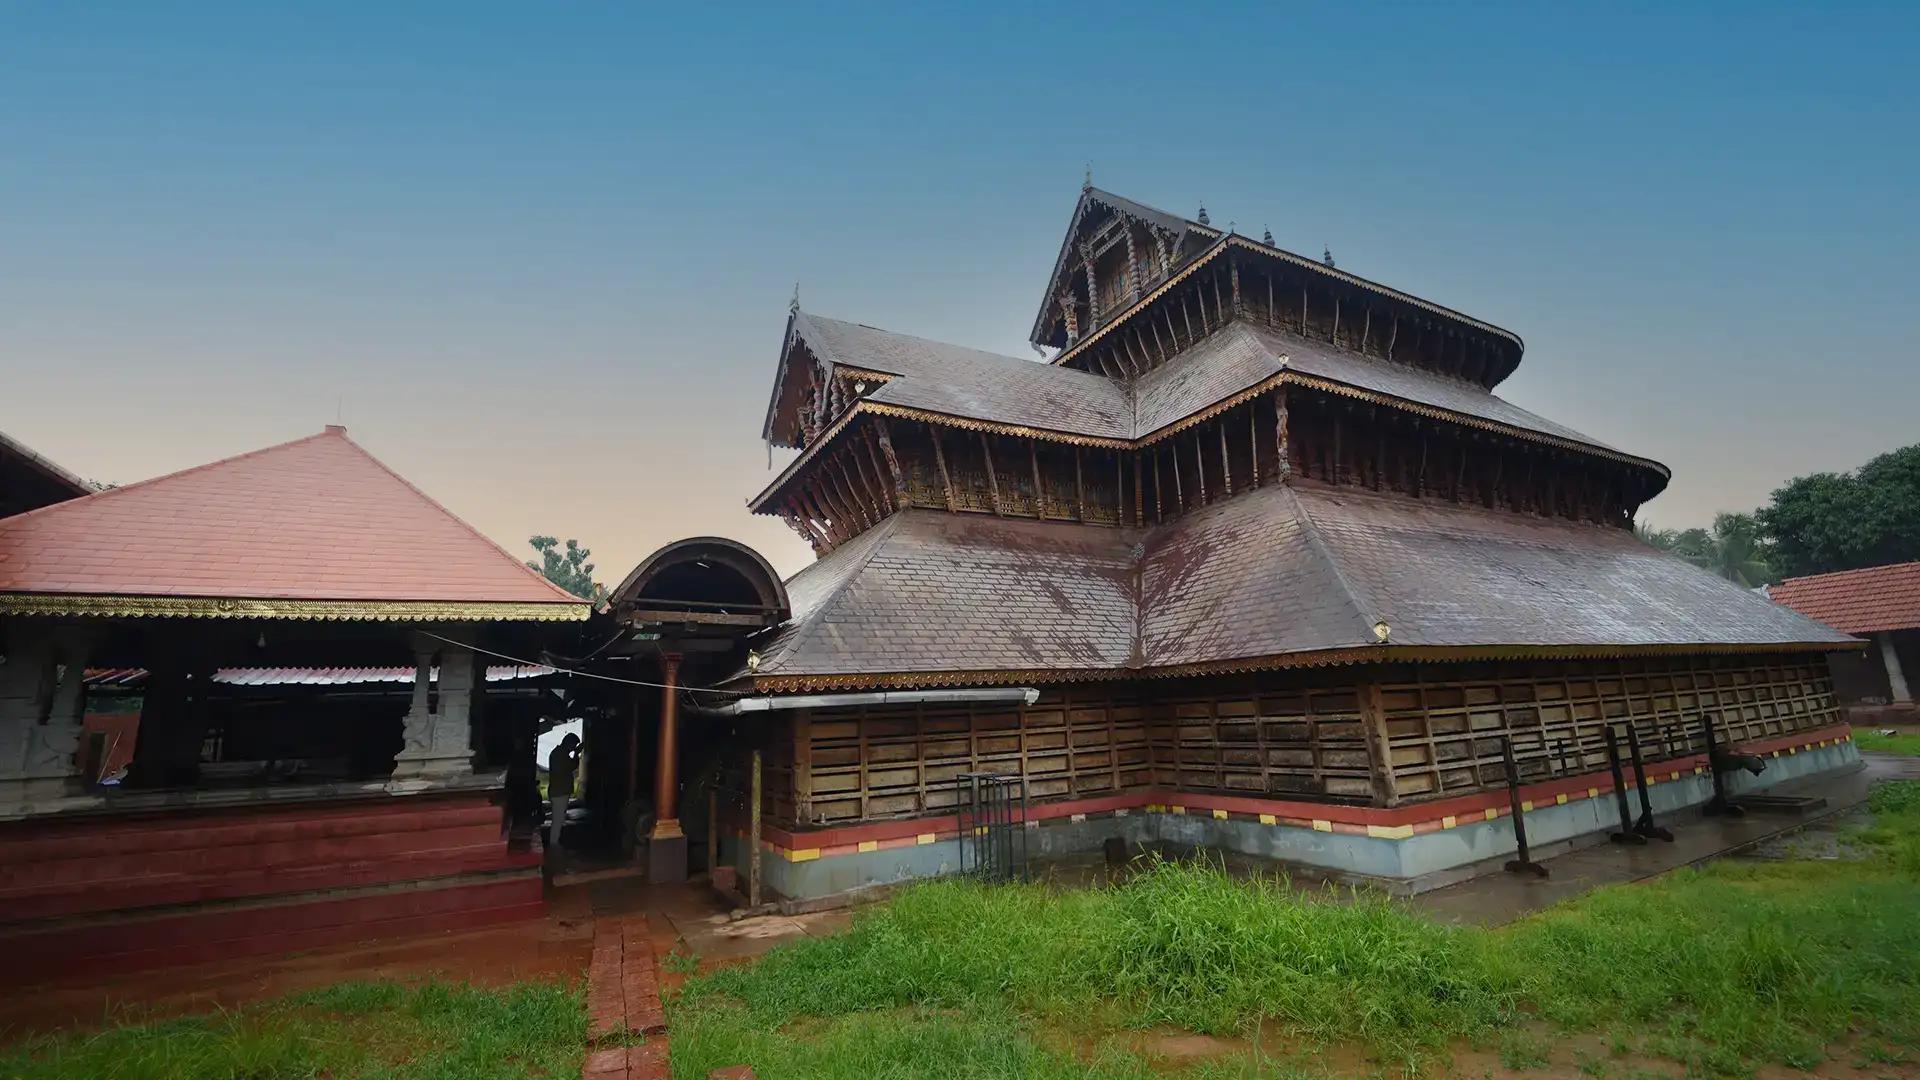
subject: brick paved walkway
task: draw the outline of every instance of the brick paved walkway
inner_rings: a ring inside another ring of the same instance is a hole
[[[596,918],[588,987],[589,1037],[598,1049],[589,1049],[583,1068],[583,1080],[666,1080],[670,1075],[667,1054],[666,1025],[657,970],[646,915],[610,916]],[[635,1035],[644,1039],[639,1045],[620,1045]]]

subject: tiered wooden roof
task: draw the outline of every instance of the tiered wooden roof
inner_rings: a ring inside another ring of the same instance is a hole
[[[1367,660],[1833,649],[1855,642],[1638,542],[1628,528],[1635,508],[1666,485],[1668,469],[1512,404],[1492,392],[1519,362],[1523,343],[1511,332],[1343,271],[1088,187],[1076,207],[1035,331],[1035,343],[1060,349],[1049,364],[1020,360],[791,310],[764,434],[801,453],[749,506],[785,517],[824,557],[789,582],[794,618],[763,644],[755,680],[769,688],[1105,678]]]
[[[1374,661],[1822,650],[1848,646],[1850,638],[1640,542],[1627,530],[1497,513],[1304,480],[1236,496],[1164,525],[1140,529],[992,518],[914,509],[902,511],[798,573],[788,584],[795,617],[760,647],[759,685],[790,689],[1103,679]]]

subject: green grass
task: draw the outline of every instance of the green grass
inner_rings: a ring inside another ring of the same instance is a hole
[[[1112,888],[1072,892],[942,881],[921,885],[861,914],[842,935],[785,946],[751,964],[691,980],[672,1007],[675,1074],[702,1078],[715,1065],[751,1063],[762,1076],[1133,1076],[1136,1058],[1088,1056],[1111,1032],[1162,1025],[1229,1036],[1274,1027],[1313,1042],[1358,1042],[1394,1068],[1430,1062],[1461,1041],[1499,1045],[1502,1058],[1532,1062],[1541,1050],[1510,1031],[1519,1023],[1568,1031],[1633,1032],[1643,1044],[1701,1074],[1738,1074],[1763,1061],[1805,1068],[1850,1034],[1896,1049],[1920,1046],[1920,787],[1909,781],[1878,790],[1864,861],[1719,862],[1640,885],[1608,888],[1498,930],[1445,926],[1375,895],[1338,899],[1293,890],[1279,880],[1235,880],[1206,865],[1164,863]],[[974,1064],[943,1067],[906,1044],[943,1046]],[[1204,1067],[1236,1075],[1254,1065],[1230,1058]]]
[[[14,1080],[280,1080],[284,1078],[416,1078],[427,1080],[578,1077],[585,1043],[586,1017],[578,988],[534,982],[497,990],[439,983],[354,982],[215,1015],[120,1025],[97,1032],[34,1037],[0,1052],[0,1076]]]
[[[1904,730],[1892,735],[1882,735],[1878,729],[1859,728],[1852,732],[1857,749],[1863,752],[1874,752],[1905,756],[1920,756],[1920,731]]]

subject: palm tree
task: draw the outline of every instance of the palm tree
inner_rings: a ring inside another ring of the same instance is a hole
[[[1671,553],[1744,587],[1753,588],[1767,582],[1773,575],[1767,556],[1766,545],[1752,516],[1747,514],[1722,513],[1715,516],[1711,529],[1660,530],[1645,522],[1635,521],[1635,534],[1652,546]]]

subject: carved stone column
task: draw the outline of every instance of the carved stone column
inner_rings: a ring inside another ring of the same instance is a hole
[[[84,778],[79,775],[78,760],[84,714],[84,673],[93,638],[91,628],[74,625],[50,625],[34,620],[11,620],[0,635],[0,716],[0,816],[20,816],[50,812],[85,801]]]
[[[477,697],[483,690],[484,672],[471,648],[416,634],[413,643],[416,666],[411,704],[403,724],[403,746],[395,761],[394,780],[446,780],[473,775],[471,724]]]

